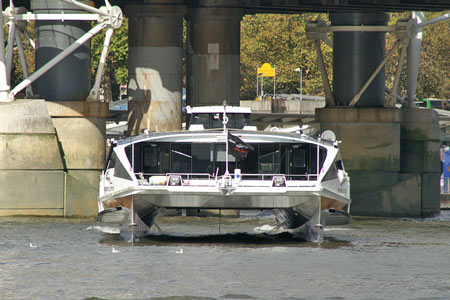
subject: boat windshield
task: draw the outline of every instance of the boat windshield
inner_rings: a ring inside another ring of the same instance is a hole
[[[203,125],[204,129],[223,128],[223,113],[195,113],[190,115],[190,119],[188,123],[188,130],[191,125]],[[227,128],[242,129],[246,126],[252,126],[251,115],[246,113],[228,113],[227,115],[228,119]]]
[[[126,153],[135,173],[143,173],[145,177],[170,173],[180,173],[222,175],[226,169],[226,148],[224,143],[154,143],[144,142],[127,146]],[[228,153],[228,168],[230,173],[239,168],[243,174],[280,174],[304,176],[317,173],[317,159],[322,167],[326,154],[326,149],[321,146],[318,154],[316,145],[307,143],[288,144],[261,143],[252,145],[255,149],[247,153],[246,159],[238,159]]]

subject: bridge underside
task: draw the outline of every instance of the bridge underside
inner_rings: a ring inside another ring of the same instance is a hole
[[[239,105],[239,82],[240,20],[245,14],[277,12],[282,13],[329,12],[333,27],[386,25],[388,11],[433,10],[438,11],[450,9],[449,0],[376,0],[370,1],[342,0],[196,0],[161,0],[127,1],[109,1],[122,6],[129,21],[129,135],[135,135],[146,129],[154,132],[181,129],[181,99],[183,83],[182,60],[183,56],[182,20],[187,19],[186,64],[187,105],[221,105],[225,99],[229,105]],[[439,142],[434,115],[429,111],[423,112],[410,108],[399,111],[384,95],[384,70],[381,65],[385,55],[384,32],[352,32],[333,32],[333,88],[328,88],[327,107],[320,112],[316,120],[322,123],[322,129],[333,129],[343,142],[344,162],[352,177],[353,209],[359,214],[402,216],[424,216],[439,212]],[[43,164],[40,155],[35,154],[34,159],[19,166],[13,165],[8,149],[1,149],[4,158],[3,176],[9,177],[14,170],[54,169],[61,173],[59,177],[61,188],[54,192],[58,201],[58,214],[63,213],[66,201],[71,197],[84,200],[96,192],[95,180],[89,181],[90,190],[80,197],[76,193],[82,189],[71,188],[75,193],[66,195],[64,191],[64,176],[85,172],[99,174],[104,160],[104,113],[64,114],[59,110],[53,115],[45,117],[48,121],[52,116],[55,129],[41,126],[41,131],[50,135],[55,158],[52,167]],[[36,82],[36,88],[47,100],[68,102],[61,106],[83,108],[89,89],[78,84],[76,79],[84,75],[68,67],[64,71],[54,67],[47,75],[74,84],[74,90],[84,93],[74,98],[49,86],[47,82]],[[64,48],[50,31],[49,36],[43,36],[36,49],[37,59],[44,63],[51,59],[50,52]],[[96,159],[82,160],[78,157],[94,157],[69,146],[79,143],[95,149]],[[25,129],[0,128],[0,136],[10,140],[12,132],[21,137],[28,134]],[[16,0],[15,6],[30,6],[30,2],[40,3],[45,11],[47,5],[60,2],[43,0],[25,1]],[[65,138],[63,129],[69,128],[75,132],[90,132],[89,139],[68,133],[76,142]],[[378,65],[381,71],[368,85],[365,93],[362,89]],[[84,76],[89,77],[89,55],[85,53]],[[75,127],[71,117],[83,119],[84,127]],[[47,23],[36,24],[37,32],[47,32]],[[15,188],[9,193],[5,192],[0,202],[14,197]],[[16,151],[20,161],[29,154]],[[74,40],[78,37],[70,30],[66,34]],[[41,151],[43,156],[50,155],[44,146]],[[21,116],[15,117],[7,124],[14,124]],[[23,148],[16,138],[16,149]],[[103,1],[94,1],[97,6],[104,5]],[[76,159],[70,161],[72,148]],[[31,191],[27,195],[31,200],[35,192]],[[67,215],[78,215],[65,209]],[[97,199],[88,199],[92,205]]]
[[[419,11],[441,11],[450,9],[448,0],[342,0],[249,0],[239,1],[229,1],[229,6],[240,7],[244,8],[245,13],[266,13],[270,12],[287,13],[316,12],[337,12],[348,11],[371,12]],[[148,4],[149,1],[143,0],[110,0],[111,5],[117,5],[123,8],[127,5],[133,5]],[[198,7],[204,6],[201,0],[183,0],[178,4],[187,6]],[[14,0],[15,6],[23,6],[29,8],[31,0]],[[104,0],[94,0],[95,7],[99,7],[104,5]],[[160,1],[160,4],[166,3],[170,1]]]

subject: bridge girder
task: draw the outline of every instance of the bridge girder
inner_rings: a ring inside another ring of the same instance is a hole
[[[246,14],[263,13],[292,13],[315,12],[357,11],[362,12],[388,12],[411,11],[442,11],[450,9],[450,2],[447,0],[398,0],[394,1],[390,0],[238,0],[230,2],[229,7],[243,7]],[[127,5],[145,4],[146,0],[110,0],[110,4],[119,6],[122,8]],[[202,7],[201,0],[184,0],[182,5]],[[30,0],[15,0],[14,2],[16,7],[21,6],[30,7]],[[104,5],[104,0],[94,0],[95,7],[99,7]],[[3,0],[4,8],[9,4],[8,0]]]

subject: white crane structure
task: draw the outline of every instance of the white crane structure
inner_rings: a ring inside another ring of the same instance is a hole
[[[425,12],[412,12],[409,20],[400,20],[393,26],[332,26],[319,19],[313,22],[307,23],[306,32],[309,39],[313,40],[318,58],[318,63],[321,71],[326,101],[328,106],[333,106],[335,105],[322,53],[320,46],[321,41],[332,47],[332,42],[327,35],[328,32],[349,32],[353,31],[370,32],[394,32],[397,36],[397,41],[377,67],[369,78],[350,102],[348,106],[355,106],[365,91],[385,65],[397,49],[400,49],[399,61],[392,88],[385,87],[385,89],[390,95],[385,104],[386,107],[394,106],[397,100],[410,107],[414,106],[416,88],[420,55],[422,40],[422,33],[425,26],[433,24],[437,22],[450,19],[450,12],[439,17],[425,21]],[[404,100],[397,92],[401,73],[405,60],[407,65],[407,96]]]
[[[14,101],[16,95],[20,92],[25,89],[27,97],[33,97],[33,92],[30,86],[33,82],[98,33],[106,29],[104,43],[94,85],[89,94],[87,101],[98,101],[99,89],[110,41],[113,31],[121,26],[123,19],[123,14],[121,10],[118,6],[113,6],[106,0],[104,6],[97,8],[81,3],[75,0],[54,0],[71,4],[76,8],[81,9],[87,12],[78,14],[53,13],[37,14],[29,12],[23,7],[15,8],[12,0],[10,0],[10,4],[4,11],[0,1],[0,24],[7,24],[9,28],[7,47],[5,47],[5,39],[3,30],[0,30],[0,102],[9,102]],[[62,22],[74,20],[89,21],[96,21],[98,24],[92,28],[68,47],[32,74],[28,74],[28,69],[25,59],[22,41],[20,35],[21,31],[30,41],[34,48],[34,42],[30,39],[26,29],[27,23],[31,21],[50,21],[52,20],[59,20]],[[16,44],[18,50],[23,73],[25,79],[16,86],[12,88],[10,83],[14,45]]]

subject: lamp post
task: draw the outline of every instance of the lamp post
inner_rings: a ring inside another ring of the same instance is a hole
[[[302,100],[302,70],[301,68],[297,68],[295,71],[300,73],[300,100]]]

